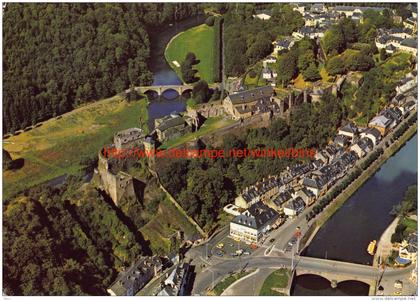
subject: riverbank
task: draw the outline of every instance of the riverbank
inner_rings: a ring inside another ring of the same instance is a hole
[[[309,245],[318,232],[322,227],[354,193],[371,177],[379,170],[381,166],[401,148],[410,138],[414,136],[417,131],[417,121],[402,135],[400,139],[386,148],[385,147],[385,141],[389,141],[392,133],[388,134],[384,139],[379,146],[384,147],[384,153],[380,156],[355,180],[332,202],[324,209],[316,219],[315,224],[314,232],[307,234],[311,236],[306,241],[305,246],[301,248],[302,250]],[[417,113],[418,112],[413,112],[410,116]],[[355,166],[360,166],[360,162]]]
[[[392,249],[391,237],[393,233],[394,233],[399,221],[399,217],[396,217],[392,222],[387,228],[381,236],[381,237],[377,243],[377,247],[375,255],[374,254],[373,264],[374,268],[379,266],[379,257],[382,264],[390,253]]]

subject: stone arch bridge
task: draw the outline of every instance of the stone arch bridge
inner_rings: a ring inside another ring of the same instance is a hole
[[[144,94],[150,92],[155,92],[159,96],[163,95],[165,92],[170,91],[174,91],[181,95],[186,92],[191,91],[192,91],[193,87],[194,86],[186,84],[184,85],[163,85],[147,86],[143,86],[135,87],[134,90],[142,94]],[[127,88],[126,93],[127,93],[131,90]]]

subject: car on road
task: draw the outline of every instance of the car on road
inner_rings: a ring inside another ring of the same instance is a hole
[[[271,243],[273,243],[275,240],[275,238],[273,238],[268,241]]]
[[[242,254],[245,255],[249,255],[252,254],[248,251],[246,251]]]

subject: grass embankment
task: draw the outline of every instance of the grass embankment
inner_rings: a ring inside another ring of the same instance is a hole
[[[180,65],[185,59],[187,53],[190,52],[194,53],[199,61],[199,63],[192,68],[198,70],[198,76],[209,83],[213,83],[214,77],[214,60],[215,52],[214,54],[215,32],[214,27],[210,27],[206,24],[202,24],[181,33],[174,37],[168,44],[165,50],[165,57],[170,66],[182,80],[181,69],[173,62],[175,61]]]
[[[209,293],[209,295],[213,295],[220,296],[224,291],[226,289],[235,282],[249,274],[253,272],[254,272],[254,270],[250,270],[248,271],[242,271],[238,273],[236,273],[225,278],[216,285]]]
[[[167,149],[179,146],[185,143],[208,134],[231,124],[236,121],[229,119],[225,119],[222,117],[210,117],[203,124],[198,131],[186,134],[180,137],[175,138],[168,141],[163,144],[160,148]]]
[[[265,280],[263,284],[259,293],[260,296],[277,296],[286,295],[278,290],[284,290],[287,287],[290,275],[290,271],[286,269],[279,269],[270,274]]]
[[[316,224],[317,222],[318,229],[347,201],[382,165],[384,163],[394,154],[416,133],[417,129],[417,123],[416,123],[406,131],[400,139],[389,147],[385,149],[383,154],[375,161],[350,185],[334,200],[332,204],[325,209],[317,219]]]
[[[161,255],[168,254],[171,250],[171,242],[170,237],[175,234],[178,230],[182,230],[187,237],[191,237],[197,233],[195,228],[177,209],[166,197],[160,204],[157,214],[144,226],[139,230],[144,236],[146,240],[150,240],[150,247],[153,252]]]
[[[54,118],[46,121],[39,127],[12,137],[5,141],[4,148],[9,151],[13,159],[24,158],[24,167],[14,171],[7,171],[3,173],[4,188],[3,192],[5,198],[32,186],[65,174],[75,174],[79,172],[84,159],[95,157],[99,149],[104,145],[111,142],[115,132],[121,130],[132,127],[142,127],[145,131],[147,127],[147,100],[143,99],[129,103],[122,101],[122,97],[116,96],[111,98],[95,102],[79,108],[65,114],[59,119]]]

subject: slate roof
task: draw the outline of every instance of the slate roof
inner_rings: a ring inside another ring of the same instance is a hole
[[[405,39],[401,41],[400,45],[412,48],[417,48],[417,41],[413,39]]]
[[[272,95],[274,91],[273,87],[269,86],[263,86],[265,87],[261,87],[236,93],[235,94],[231,94],[228,96],[232,103],[235,104],[239,104],[253,102],[263,98],[270,98]]]
[[[179,115],[168,115],[163,118],[162,123],[155,129],[162,131],[164,131],[170,128],[184,124],[185,122],[184,118]]]
[[[357,134],[358,130],[357,126],[355,124],[351,123],[347,123],[346,125],[339,129],[341,130],[341,131],[353,134]]]
[[[254,204],[250,207],[242,214],[235,217],[232,222],[237,224],[246,226],[255,229],[260,229],[266,225],[275,221],[280,215],[273,209],[269,207],[261,202],[259,202]]]

